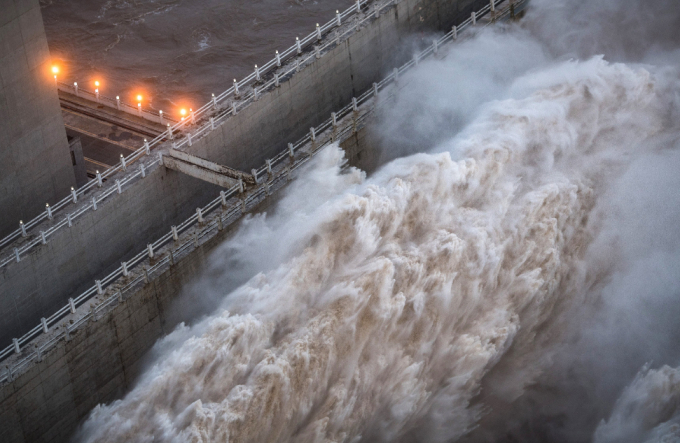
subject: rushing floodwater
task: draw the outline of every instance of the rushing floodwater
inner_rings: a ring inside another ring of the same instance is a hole
[[[395,101],[381,108],[375,132],[386,157],[398,157],[369,178],[355,168],[342,172],[342,150],[330,146],[293,182],[273,214],[254,216],[243,223],[238,233],[215,252],[207,274],[185,290],[192,302],[210,300],[217,308],[191,326],[182,326],[156,344],[154,362],[124,399],[95,408],[77,438],[89,442],[288,442],[680,442],[680,160],[680,7],[662,0],[535,0],[522,28],[516,25],[484,32],[451,48],[444,59],[426,61],[402,80]]]
[[[211,93],[218,94],[229,88],[234,78],[240,79],[253,71],[255,63],[261,65],[273,58],[275,50],[283,51],[293,44],[296,36],[305,36],[312,32],[317,22],[324,23],[333,18],[336,9],[344,10],[351,4],[348,0],[41,0],[43,16],[52,57],[62,65],[62,79],[71,83],[75,81],[89,90],[94,90],[93,81],[100,80],[102,93],[111,97],[118,96],[133,104],[138,93],[151,100],[152,107],[174,113],[182,106],[197,107],[207,102]]]

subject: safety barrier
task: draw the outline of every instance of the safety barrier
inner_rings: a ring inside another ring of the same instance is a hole
[[[398,82],[399,76],[414,67],[423,59],[437,53],[442,45],[456,39],[459,33],[467,29],[488,12],[494,13],[496,19],[501,19],[524,6],[529,0],[508,0],[511,7],[497,12],[495,7],[506,0],[496,0],[493,8],[489,5],[476,12],[472,16],[439,39],[435,39],[426,49],[415,54],[412,60],[397,68],[379,83],[374,83],[373,87],[344,107],[319,126],[310,129],[308,134],[271,159],[267,160],[263,166],[254,171],[257,183],[255,190],[245,199],[238,198],[244,190],[242,182],[219,194],[220,195],[178,226],[173,226],[170,231],[101,280],[96,280],[95,284],[48,318],[41,319],[41,323],[0,351],[0,362],[16,353],[20,354],[26,345],[43,333],[48,333],[50,329],[69,314],[75,314],[77,308],[96,296],[105,294],[109,286],[121,277],[128,277],[133,269],[149,259],[156,260],[156,251],[170,243],[179,240],[179,235],[198,225],[205,224],[202,231],[175,249],[162,256],[148,269],[142,265],[142,273],[95,307],[88,313],[71,325],[66,325],[63,332],[56,334],[40,346],[27,351],[25,356],[7,367],[4,374],[0,376],[0,383],[12,380],[15,374],[34,360],[41,361],[42,355],[62,338],[66,338],[81,325],[91,319],[96,320],[96,314],[117,301],[122,302],[140,283],[149,281],[152,275],[168,264],[172,264],[193,247],[197,247],[201,238],[211,235],[215,229],[220,230],[239,219],[242,214],[256,205],[274,190],[281,188],[288,180],[291,172],[300,167],[316,153],[333,142],[345,140],[359,128],[370,112],[358,117],[359,107],[368,102],[377,98],[380,92],[389,85]],[[355,117],[353,124],[337,131],[337,122],[351,114]],[[311,141],[314,149],[308,155],[295,156],[297,151]],[[222,206],[225,210],[208,223],[204,222],[207,216]],[[318,140],[316,135],[332,128],[332,136],[324,141]],[[288,158],[293,162],[287,167],[282,163]],[[262,182],[258,178],[266,175],[269,179]]]

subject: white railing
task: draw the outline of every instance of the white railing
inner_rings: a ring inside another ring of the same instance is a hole
[[[72,85],[61,82],[57,82],[57,88],[62,91],[67,92],[81,98],[121,111],[125,112],[162,125],[170,123],[176,124],[178,120],[169,117],[161,111],[157,112],[153,110],[143,108],[140,103],[136,106],[132,105],[120,100],[119,95],[115,99],[101,94],[97,89],[92,92],[79,87],[76,82]]]
[[[15,353],[21,353],[22,348],[68,315],[97,295],[105,294],[108,286],[122,276],[128,276],[132,269],[154,256],[154,252],[174,241],[177,236],[200,224],[200,220],[220,207],[224,207],[225,211],[207,224],[196,236],[158,259],[148,270],[144,266],[141,274],[111,295],[72,325],[65,325],[64,333],[56,334],[40,346],[9,366],[0,378],[0,383],[13,379],[14,375],[36,358],[40,362],[42,354],[52,347],[62,338],[68,338],[69,334],[91,318],[96,319],[96,314],[117,301],[121,301],[138,285],[167,264],[172,264],[201,239],[237,220],[249,207],[253,207],[273,190],[280,188],[286,183],[290,173],[306,162],[312,156],[300,155],[295,159],[295,152],[315,138],[322,135],[326,130],[333,128],[333,136],[315,145],[310,155],[318,152],[332,142],[345,140],[355,131],[370,112],[357,116],[358,107],[377,97],[380,91],[392,83],[396,83],[400,75],[417,65],[418,61],[436,53],[441,46],[457,38],[458,34],[468,28],[478,18],[490,11],[490,4],[465,21],[415,55],[412,60],[398,68],[370,89],[315,128],[310,128],[310,133],[268,161],[256,171],[256,177],[262,177],[266,174],[269,179],[260,185],[244,200],[239,199],[240,185],[235,185],[202,208],[189,218],[132,258],[74,299],[69,299],[69,303],[18,339],[13,339],[13,343],[0,351],[0,362]],[[353,124],[336,133],[335,122],[344,118],[355,112]],[[510,8],[500,11],[494,11],[498,20],[510,14]],[[530,0],[514,0],[517,11]],[[294,161],[289,167],[282,166],[287,157]],[[495,0],[495,7],[506,0]],[[278,175],[271,172],[279,167]]]

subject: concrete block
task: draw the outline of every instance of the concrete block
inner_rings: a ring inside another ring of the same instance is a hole
[[[10,443],[22,443],[26,441],[23,432],[18,414],[15,409],[0,410],[0,441]]]
[[[16,9],[14,0],[0,0],[0,11],[3,11],[3,13],[0,17],[0,26],[3,26],[12,21],[18,17],[17,9]]]
[[[28,63],[24,47],[24,46],[14,49],[14,50],[0,59],[0,76],[5,90],[6,88],[12,87],[23,78],[29,75]]]
[[[22,13],[19,17],[21,32],[24,43],[26,43],[39,38],[45,39],[45,34],[40,7],[33,7]],[[25,0],[24,1],[19,3],[25,3]]]
[[[16,48],[20,47],[23,43],[20,27],[19,20],[16,18],[8,22],[3,24],[2,21],[4,19],[5,9],[1,9],[3,12],[3,16],[0,20],[0,58],[4,57],[12,53]],[[0,0],[0,8],[2,7],[2,3],[7,0]]]

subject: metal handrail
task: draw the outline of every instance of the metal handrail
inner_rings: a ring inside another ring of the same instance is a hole
[[[415,55],[414,59],[397,68],[386,77],[356,99],[356,106],[361,106],[372,99],[389,84],[397,81],[400,74],[407,71],[417,64],[416,60],[423,59],[434,53],[435,42],[439,46],[455,39],[456,35],[469,27],[472,21],[468,19]],[[0,384],[8,379],[25,365],[37,358],[59,340],[86,321],[99,310],[107,306],[144,280],[147,276],[138,276],[132,281],[71,326],[66,325],[66,331],[53,338],[7,369],[6,373],[0,377]],[[124,274],[122,265],[98,282],[104,290],[100,293],[97,284],[91,287],[74,299],[70,300],[75,308],[84,304],[94,296],[103,294],[105,288]],[[290,145],[289,149],[282,151],[257,170],[258,177],[266,171],[279,165],[283,160],[306,144],[311,141],[311,134],[307,134],[295,143]],[[42,324],[35,327],[0,352],[0,361],[5,359],[45,331]],[[204,217],[239,193],[239,185],[235,185],[224,192],[224,199],[221,195],[200,209]],[[48,328],[56,324],[72,311],[70,302],[44,321]],[[143,250],[126,262],[128,272],[148,258],[148,250]],[[198,215],[194,214],[176,227],[178,236],[198,223]],[[152,250],[158,250],[173,240],[172,230],[151,244]],[[316,153],[334,141],[339,140],[354,128],[348,127],[339,132],[333,139],[320,144],[310,154]],[[243,201],[246,206],[264,193],[269,192],[270,184],[260,187]],[[272,183],[304,164],[311,157],[303,156],[286,171],[273,178]],[[335,114],[338,121],[354,111],[354,102],[344,107]],[[221,222],[228,220],[242,208],[239,201],[226,213],[226,220],[223,215],[219,216]],[[320,134],[334,125],[331,117],[315,128],[315,132]],[[145,273],[158,269],[172,259],[165,255]],[[196,240],[189,239],[169,255],[183,251],[190,247]],[[487,5],[475,14],[480,17],[491,8]],[[507,10],[498,12],[497,19],[503,18],[511,12]],[[525,4],[530,0],[517,0],[513,3],[519,7]],[[212,229],[219,222],[213,221],[205,227]],[[506,0],[493,0],[497,6]],[[208,235],[203,230],[200,236]]]

